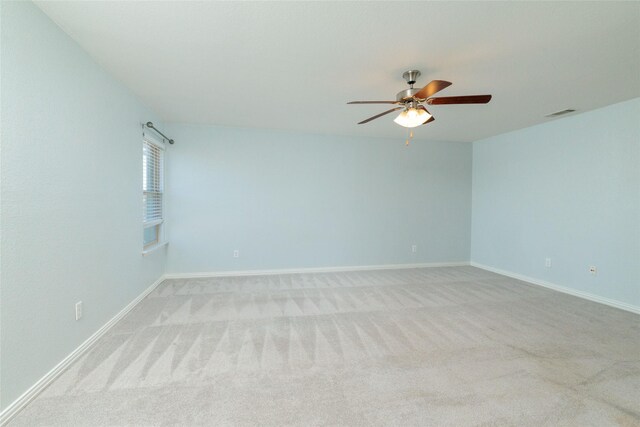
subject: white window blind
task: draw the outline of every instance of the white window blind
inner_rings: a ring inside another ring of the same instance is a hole
[[[144,226],[148,227],[156,225],[162,222],[163,218],[163,189],[164,150],[159,146],[145,139],[143,142],[143,218]]]

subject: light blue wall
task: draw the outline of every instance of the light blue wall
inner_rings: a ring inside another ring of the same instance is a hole
[[[399,129],[398,139],[358,138],[230,128],[173,125],[168,129],[177,142],[171,151],[168,165],[170,236],[168,273],[181,273],[290,268],[431,262],[468,261],[470,240],[471,144],[415,141],[407,148],[404,144],[404,133]],[[234,248],[240,250],[240,258],[232,258]],[[411,253],[411,244],[418,244],[418,253]]]
[[[471,260],[475,262],[640,307],[640,98],[629,101],[479,141],[473,143],[473,183]],[[598,268],[597,276],[589,275],[588,268],[592,265]],[[545,257],[552,258],[552,268],[545,268]]]
[[[151,113],[117,82],[105,72],[46,16],[30,2],[2,2],[1,13],[1,183],[0,192],[1,200],[0,346],[1,358],[0,407],[5,408],[163,274],[165,254],[161,251],[142,258],[141,151],[141,122],[154,119]],[[75,322],[74,303],[84,301],[84,318]]]

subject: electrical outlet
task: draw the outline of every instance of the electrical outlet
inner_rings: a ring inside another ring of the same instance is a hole
[[[240,251],[237,249],[233,251],[233,257],[235,258],[239,258],[240,254]]]
[[[412,253],[416,253],[417,251],[417,245],[415,244],[411,246]]]
[[[75,304],[75,313],[76,321],[81,319],[80,318],[83,316],[83,305],[82,301],[80,301]]]
[[[545,261],[545,267],[547,268],[551,268],[552,264],[551,262],[551,258],[546,258]]]
[[[589,269],[590,274],[593,275],[597,275],[597,267],[595,266],[590,266]]]

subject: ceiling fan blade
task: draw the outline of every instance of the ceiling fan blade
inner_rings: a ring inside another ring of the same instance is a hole
[[[455,104],[486,104],[491,100],[492,96],[490,95],[473,95],[469,96],[463,96],[443,97],[431,98],[427,99],[426,103],[430,105]]]
[[[433,80],[414,95],[412,95],[416,98],[425,99],[430,97],[436,93],[444,89],[452,84],[451,82],[439,80]]]
[[[428,120],[427,120],[421,125],[425,125],[436,120],[435,119],[432,115]]]
[[[398,104],[398,102],[396,101],[351,101],[346,104]]]
[[[420,105],[419,104],[418,109],[421,109],[428,113],[430,116],[429,120],[428,118],[424,123],[421,124],[423,125],[427,124],[435,120],[435,119],[431,114],[424,106],[425,105]]]
[[[395,108],[394,108],[379,114],[371,117],[360,122],[357,124],[364,124],[369,122],[380,117],[390,113],[398,110],[403,108],[405,107],[397,107]]]
[[[419,107],[418,108],[423,110],[429,114],[430,116],[429,120],[428,118],[424,123],[421,124],[423,125],[427,124],[435,120],[435,119],[431,114],[424,106],[425,105],[419,105]]]

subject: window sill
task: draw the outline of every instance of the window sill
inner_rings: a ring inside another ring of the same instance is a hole
[[[168,245],[168,241],[165,241],[160,243],[148,247],[144,249],[143,248],[142,255],[145,256],[167,245]]]

